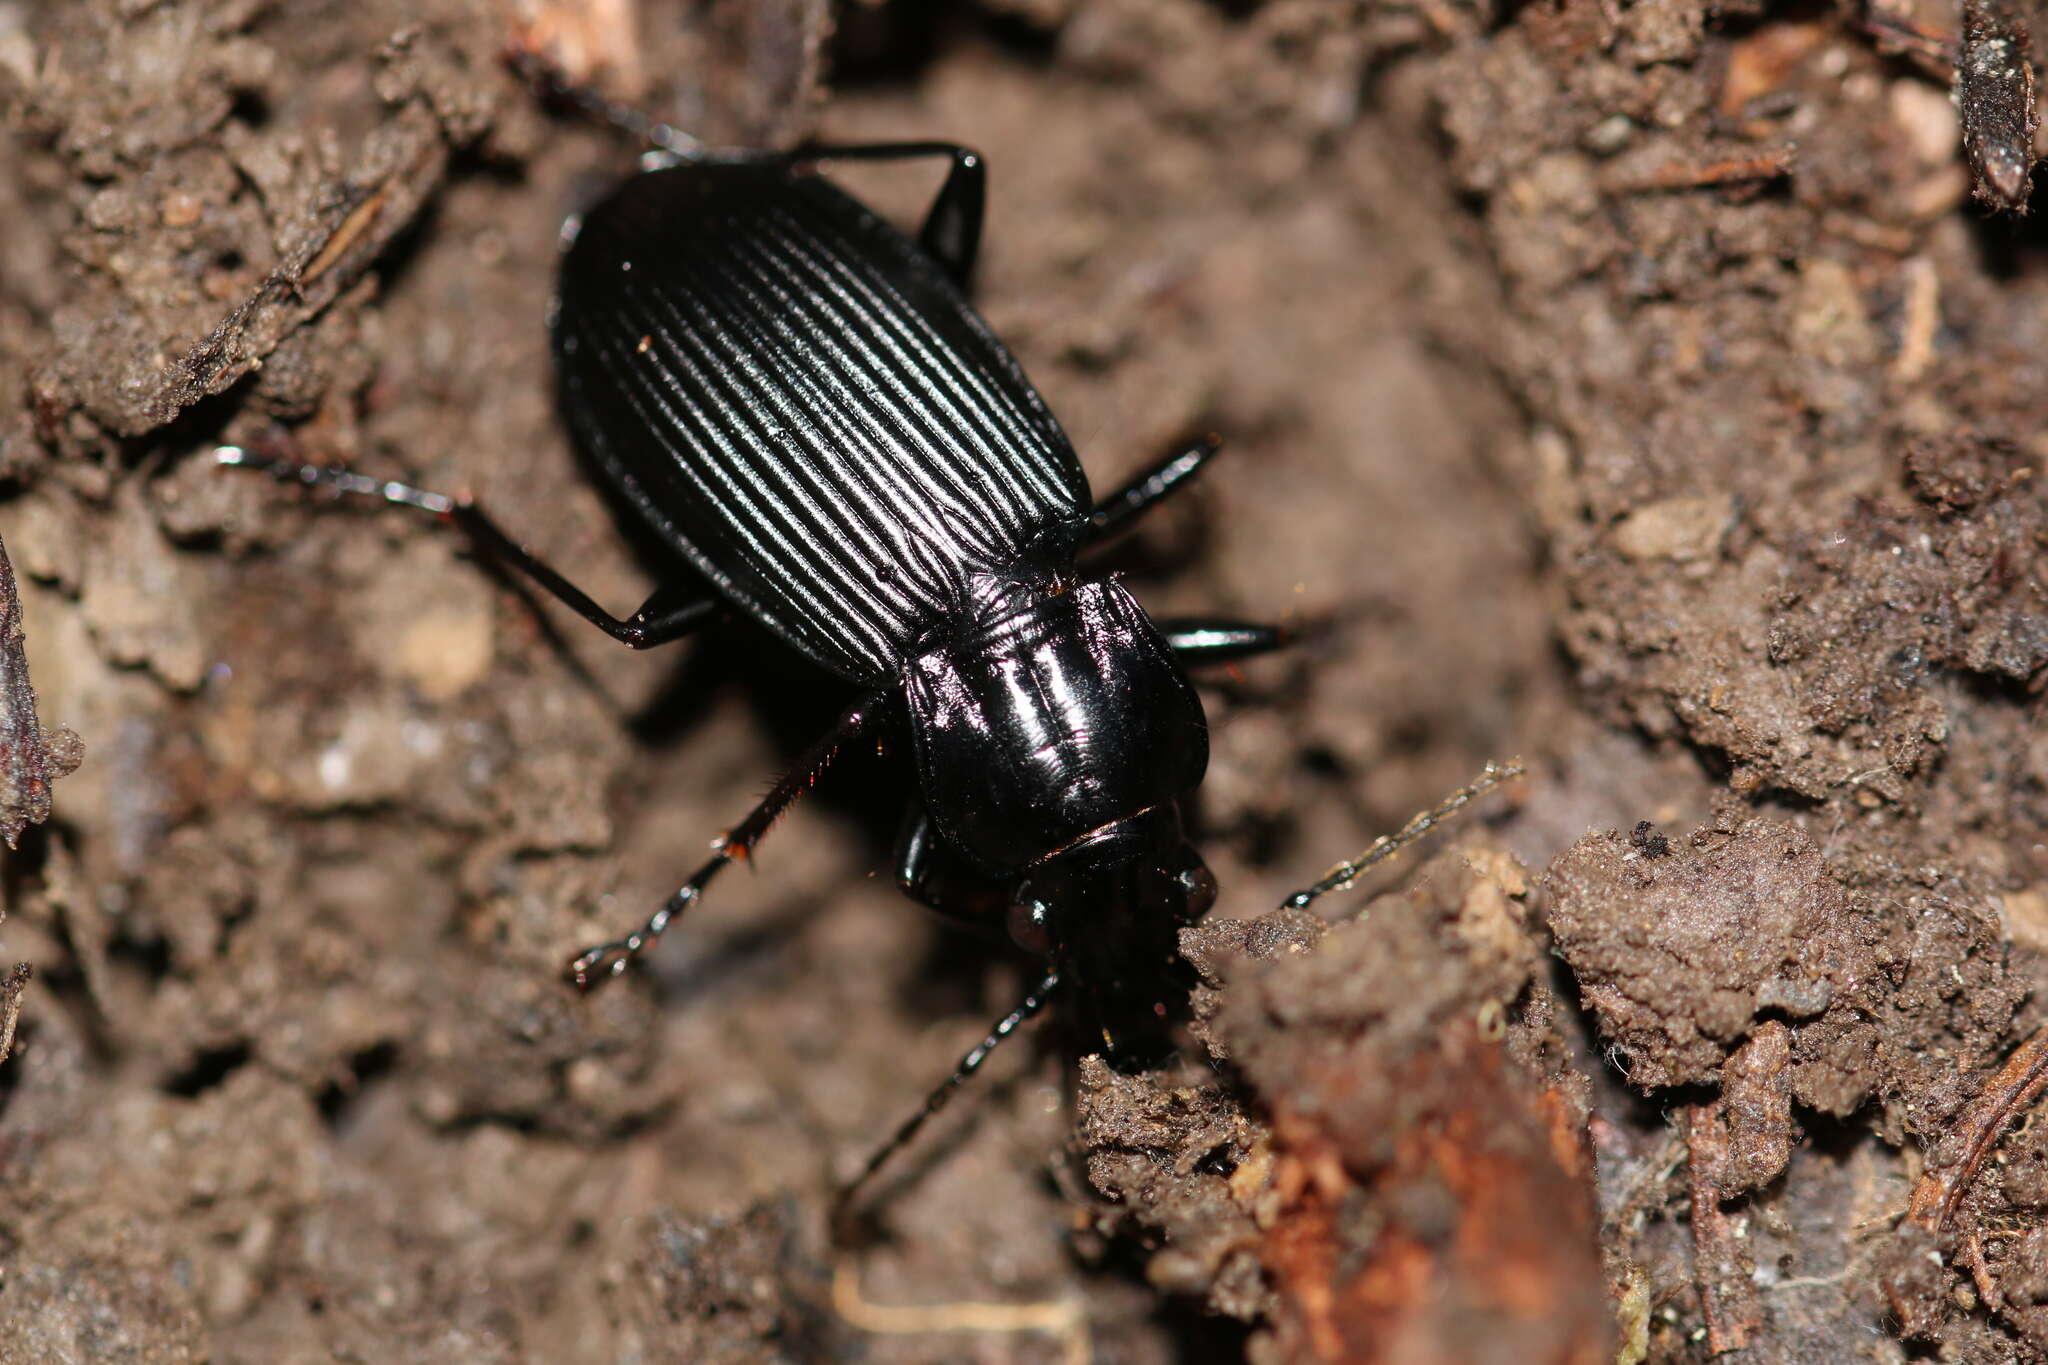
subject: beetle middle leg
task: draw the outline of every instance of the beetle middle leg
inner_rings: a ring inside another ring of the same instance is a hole
[[[1125,486],[1100,500],[1091,512],[1083,544],[1092,547],[1128,530],[1138,517],[1181,487],[1221,449],[1221,439],[1211,433],[1194,439],[1143,470]]]
[[[510,537],[487,514],[468,500],[346,470],[264,458],[232,446],[220,446],[214,454],[218,463],[269,474],[280,480],[379,498],[389,504],[417,508],[462,528],[474,547],[495,565],[517,571],[601,630],[634,649],[644,649],[679,640],[718,614],[724,604],[709,590],[693,583],[659,585],[633,616],[623,619],[613,616],[559,572]]]
[[[829,731],[809,748],[743,821],[718,841],[715,854],[636,931],[579,953],[567,966],[567,975],[585,990],[619,973],[651,946],[680,913],[702,896],[717,874],[734,861],[744,860],[788,807],[815,785],[818,778],[842,748],[868,730],[885,711],[889,694],[877,691],[862,698],[844,712]]]
[[[1293,638],[1285,628],[1218,617],[1163,618],[1155,622],[1170,647],[1183,663],[1193,666],[1233,662],[1267,653],[1285,647]]]

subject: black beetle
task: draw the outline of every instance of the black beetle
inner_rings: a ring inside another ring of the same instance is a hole
[[[1174,452],[1099,504],[1063,431],[1012,357],[966,300],[985,206],[984,162],[952,143],[806,147],[790,153],[677,151],[571,223],[550,325],[569,427],[606,476],[697,575],[662,584],[630,619],[613,617],[465,500],[222,448],[219,460],[436,511],[607,633],[637,649],[676,640],[726,609],[764,626],[810,659],[867,690],[639,931],[578,955],[569,971],[582,986],[624,969],[733,860],[744,856],[844,745],[889,723],[908,728],[921,798],[906,822],[897,871],[905,893],[950,915],[1002,913],[1015,942],[1050,959],[1043,978],[867,1167],[873,1171],[1056,988],[1078,998],[1087,1028],[1114,1049],[1163,1013],[1178,973],[1177,930],[1212,904],[1216,883],[1183,834],[1177,803],[1205,775],[1207,721],[1182,664],[1243,658],[1281,643],[1277,629],[1221,620],[1152,621],[1119,581],[1078,573],[1076,559],[1185,482],[1217,448],[1209,437]],[[816,172],[823,161],[946,158],[951,170],[914,241]]]

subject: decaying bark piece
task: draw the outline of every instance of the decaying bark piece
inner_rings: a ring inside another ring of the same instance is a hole
[[[1313,950],[1223,965],[1228,988],[1215,1025],[1272,1116],[1272,1174],[1262,1212],[1261,1258],[1274,1285],[1271,1335],[1278,1359],[1322,1362],[1587,1362],[1612,1360],[1612,1322],[1595,1237],[1583,1085],[1527,1002],[1547,989],[1536,976],[1542,957],[1526,921],[1527,874],[1506,854],[1469,853],[1440,857],[1423,871],[1414,890],[1381,899],[1366,920],[1333,928]]]
[[[1998,209],[2024,212],[2029,198],[2037,117],[2035,79],[2028,32],[2017,14],[1999,0],[1963,0],[1961,42],[1955,69],[1955,99],[1960,113],[1966,154],[1972,171],[1974,193],[1979,200]]]
[[[1083,1066],[1080,1136],[1091,1182],[1121,1214],[1164,1240],[1146,1268],[1154,1285],[1204,1297],[1212,1310],[1265,1324],[1251,1351],[1253,1360],[1402,1365],[1585,1365],[1613,1360],[1613,1316],[1595,1232],[1588,1088],[1554,1022],[1565,1012],[1541,977],[1546,957],[1528,918],[1529,876],[1513,856],[1475,842],[1424,865],[1412,889],[1375,900],[1366,914],[1335,925],[1291,907],[1248,921],[1210,921],[1182,932],[1182,952],[1205,980],[1193,999],[1197,1035],[1249,1088],[1179,1082],[1173,1072],[1118,1077],[1098,1062]]]
[[[1499,1048],[1466,1022],[1447,1031],[1440,1049],[1386,1075],[1393,1084],[1441,1099],[1461,1090],[1465,1101],[1412,1112],[1386,1163],[1361,1172],[1347,1142],[1311,1114],[1286,1109],[1275,1116],[1277,1218],[1261,1249],[1278,1299],[1274,1332],[1286,1360],[1329,1362],[1590,1362],[1613,1358],[1582,1171],[1568,1171],[1559,1160],[1554,1117],[1562,1111],[1514,1077]]]
[[[1762,1311],[1754,1280],[1755,1265],[1745,1249],[1740,1223],[1722,1208],[1723,1199],[1737,1192],[1724,1186],[1725,1175],[1736,1163],[1724,1117],[1723,1100],[1688,1107],[1684,1129],[1690,1153],[1691,1223],[1694,1253],[1694,1276],[1706,1318],[1708,1351],[1716,1355],[1746,1347],[1763,1325]]]
[[[82,757],[82,745],[75,733],[61,726],[46,730],[40,726],[23,646],[24,634],[20,602],[15,579],[4,546],[0,546],[0,835],[10,849],[16,847],[22,831],[45,820],[51,811],[51,783],[74,770]]]

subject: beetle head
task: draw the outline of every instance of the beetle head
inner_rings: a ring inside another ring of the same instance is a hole
[[[1202,916],[1216,900],[1216,880],[1182,833],[1177,812],[1170,803],[1118,822],[1031,868],[1016,892],[1010,911],[1010,933],[1020,946],[1053,958],[1079,1011],[1086,1041],[1100,1037],[1112,1057],[1148,1063],[1166,1049],[1164,1024],[1185,1001],[1193,976],[1178,951],[1178,930]]]

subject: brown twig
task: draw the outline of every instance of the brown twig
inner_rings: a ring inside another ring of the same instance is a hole
[[[1956,1258],[1970,1273],[1980,1300],[1986,1308],[1994,1312],[2003,1310],[2003,1298],[1985,1260],[1982,1236],[1974,1231],[1966,1236],[1962,1247]]]
[[[1880,1283],[1905,1336],[1932,1338],[1948,1305],[1946,1267],[1961,1267],[1971,1275],[1981,1302],[1990,1312],[2005,1312],[2005,1300],[1985,1260],[1981,1229],[1972,1225],[1957,1232],[1953,1225],[1962,1200],[1987,1157],[2016,1119],[2048,1089],[2048,1025],[2030,1036],[1988,1080],[1981,1093],[1959,1114],[1932,1153],[1891,1241]]]
[[[1960,1144],[1961,1156],[1945,1165],[1930,1167],[1917,1183],[1905,1217],[1937,1235],[1948,1229],[1961,1198],[1982,1164],[2013,1121],[2048,1088],[2048,1026],[2044,1026],[2025,1041],[1989,1080],[1982,1092],[1958,1115],[1942,1145],[1950,1149]]]
[[[18,963],[4,980],[0,980],[0,1063],[4,1063],[11,1053],[21,1010],[21,998],[33,973],[31,963]]]
[[[1709,1351],[1716,1355],[1746,1347],[1762,1325],[1762,1315],[1751,1268],[1746,1264],[1736,1227],[1721,1207],[1723,1179],[1731,1160],[1721,1100],[1693,1106],[1686,1113],[1685,1136],[1690,1154],[1691,1224],[1694,1247],[1694,1275],[1706,1318]]]
[[[1796,165],[1797,149],[1791,143],[1750,155],[1731,157],[1706,162],[1674,161],[1645,174],[1624,174],[1616,176],[1607,188],[1611,193],[1628,194],[1666,192],[1772,180],[1789,175]]]

